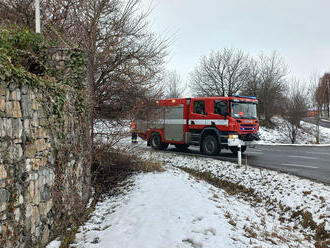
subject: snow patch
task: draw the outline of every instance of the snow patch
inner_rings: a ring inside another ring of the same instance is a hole
[[[291,141],[287,134],[288,132],[287,128],[283,119],[275,116],[272,120],[277,126],[276,128],[272,129],[260,126],[259,130],[259,134],[261,139],[260,144],[290,144],[291,146]],[[298,131],[297,137],[296,144],[315,144],[316,140],[315,136],[316,130],[316,125],[302,121],[301,122],[301,127]],[[330,128],[320,127],[320,144],[330,145]]]
[[[55,240],[53,240],[53,241],[49,243],[46,247],[47,248],[60,248],[61,244],[61,241]]]

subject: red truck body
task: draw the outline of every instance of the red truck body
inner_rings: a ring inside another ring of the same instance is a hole
[[[258,135],[259,123],[257,116],[256,107],[258,100],[253,97],[232,96],[234,97],[210,97],[188,98],[179,98],[162,100],[156,101],[155,108],[151,111],[149,116],[137,120],[137,132],[140,137],[148,141],[149,145],[156,149],[165,149],[170,144],[174,145],[179,149],[185,149],[191,145],[200,146],[202,152],[206,154],[215,154],[219,153],[221,149],[229,149],[236,153],[238,148],[227,144],[231,138],[239,140],[244,153],[247,146],[252,144],[259,139]]]

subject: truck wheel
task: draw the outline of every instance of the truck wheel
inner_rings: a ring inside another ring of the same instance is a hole
[[[167,148],[168,146],[168,144],[162,143],[161,138],[161,136],[157,133],[153,133],[150,137],[150,143],[152,148],[156,150],[163,150]]]
[[[229,148],[233,154],[237,155],[238,153],[238,147],[234,146],[235,147],[229,147]],[[248,146],[241,146],[241,152],[242,154],[246,151],[247,147]]]
[[[215,155],[219,154],[220,150],[220,146],[218,141],[215,136],[209,135],[204,138],[203,138],[201,146],[201,151],[203,154],[210,155]]]
[[[176,149],[180,151],[186,151],[188,149],[189,145],[183,144],[175,144]]]

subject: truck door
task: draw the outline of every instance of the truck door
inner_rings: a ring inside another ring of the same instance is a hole
[[[227,130],[228,128],[228,121],[225,115],[227,114],[228,110],[228,102],[225,100],[214,100],[212,106],[213,104],[213,110],[210,114],[210,118],[212,119],[212,125],[214,125],[218,126],[218,129],[221,130]]]
[[[207,118],[207,113],[206,102],[205,100],[193,99],[191,102],[190,106],[189,117],[189,127],[192,129],[201,129],[205,127],[206,123],[205,119]]]

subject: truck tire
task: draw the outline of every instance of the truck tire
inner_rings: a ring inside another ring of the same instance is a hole
[[[183,144],[175,144],[176,150],[181,151],[186,151],[188,149],[189,145]]]
[[[167,148],[169,144],[163,143],[162,143],[160,134],[158,133],[153,133],[152,135],[151,133],[150,139],[150,143],[152,148],[156,150],[163,150]]]
[[[235,147],[229,147],[229,148],[234,155],[237,155],[238,153],[238,147],[234,146]],[[248,146],[241,146],[241,152],[242,154],[246,151],[247,147]]]
[[[201,148],[201,153],[207,155],[215,155],[219,154],[220,150],[220,146],[218,141],[216,137],[212,135],[207,135],[209,136],[204,137],[202,141]]]

